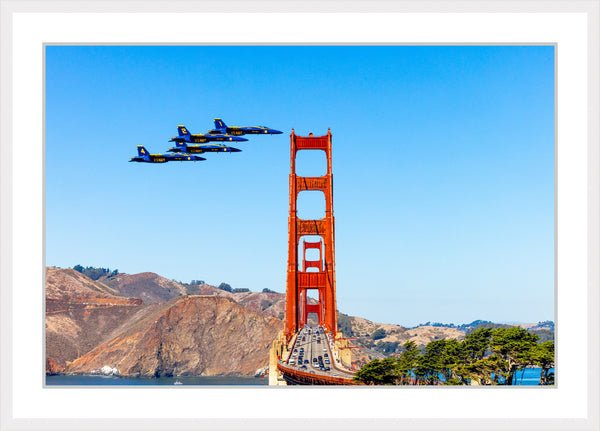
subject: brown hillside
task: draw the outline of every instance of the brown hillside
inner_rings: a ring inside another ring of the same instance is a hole
[[[253,375],[257,369],[267,365],[269,348],[284,324],[281,320],[245,309],[231,299],[218,296],[185,296],[173,300],[137,322],[112,340],[101,345],[75,361],[68,367],[67,372],[80,373],[92,373],[106,366],[118,369],[121,375],[141,376],[176,375],[219,375],[224,374]]]
[[[201,285],[188,286],[188,294],[211,295],[221,296],[231,298],[246,308],[250,310],[263,313],[277,318],[281,320],[284,318],[285,300],[285,294],[272,292],[230,292],[222,290],[210,285],[205,284]]]
[[[185,288],[182,284],[169,280],[154,273],[147,272],[136,274],[118,274],[114,276],[99,278],[102,282],[119,293],[124,296],[139,298],[145,303],[161,303],[166,302],[172,298],[183,295],[187,293]]]
[[[452,339],[463,340],[465,333],[455,328],[427,326],[420,326],[412,329],[408,329],[399,325],[375,323],[360,317],[349,316],[354,334],[362,339],[370,339],[371,335],[378,329],[385,329],[386,337],[377,340],[374,342],[399,342],[402,344],[409,340],[414,342],[420,346],[424,346],[433,340],[446,339]]]
[[[46,267],[46,299],[59,301],[64,300],[69,300],[73,298],[113,298],[116,296],[121,296],[119,292],[100,282],[94,281],[90,279],[86,276],[72,269],[61,269],[53,267]]]
[[[217,292],[210,293],[231,298],[246,308],[253,311],[263,313],[277,318],[283,321],[285,305],[285,294],[277,293],[249,292],[240,292],[234,293],[228,292],[215,288]]]
[[[463,340],[466,333],[455,328],[427,326],[422,326],[410,329],[397,325],[376,323],[363,318],[352,316],[348,316],[348,320],[353,334],[357,339],[351,341],[351,345],[364,347],[352,350],[352,360],[353,364],[359,367],[374,359],[380,359],[386,356],[372,347],[383,342],[397,342],[401,345],[410,340],[416,343],[420,347],[425,346],[432,341],[442,339],[454,339]],[[371,339],[373,334],[377,329],[383,329],[385,332],[385,336],[376,340]]]
[[[162,277],[154,273],[148,272],[137,274],[119,274],[115,276],[103,277],[99,280],[116,291],[123,295],[142,299],[146,303],[163,303],[177,296],[190,295],[213,295],[231,298],[248,309],[283,319],[285,303],[285,294],[279,293],[249,292],[229,292],[208,284],[196,285],[185,285]]]
[[[105,340],[108,334],[144,308],[141,300],[134,298],[128,298],[121,296],[117,292],[100,282],[94,281],[72,269],[60,269],[50,267],[46,268],[46,309],[45,324],[47,367],[50,374],[60,371],[67,363],[84,354]]]

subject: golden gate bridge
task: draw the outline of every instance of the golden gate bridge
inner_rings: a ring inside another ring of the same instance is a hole
[[[287,384],[326,385],[356,385],[351,368],[350,345],[337,329],[335,269],[335,222],[333,212],[332,136],[329,128],[326,136],[314,136],[311,132],[308,137],[297,136],[292,128],[291,139],[291,169],[289,181],[288,254],[284,330],[273,343],[270,355],[270,385]],[[296,158],[298,150],[325,151],[327,170],[325,174],[316,178],[296,175]],[[325,197],[325,218],[310,220],[300,219],[297,214],[298,194],[303,191],[322,191]],[[307,259],[307,250],[318,250],[318,259]],[[313,312],[316,316],[318,326],[309,326],[309,316]],[[309,297],[309,292],[316,293],[318,300]],[[300,248],[302,248],[302,258],[300,263]]]

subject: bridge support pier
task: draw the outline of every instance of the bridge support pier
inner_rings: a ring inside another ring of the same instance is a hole
[[[269,365],[269,386],[287,385],[287,383],[277,368],[277,362],[278,358],[284,357],[284,355],[289,353],[287,340],[284,333],[280,332],[276,340],[274,340],[272,346],[270,350]]]

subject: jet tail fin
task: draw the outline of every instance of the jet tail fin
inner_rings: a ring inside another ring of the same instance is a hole
[[[149,154],[150,153],[146,150],[144,146],[140,145],[138,145],[137,148],[138,152],[138,156],[146,158]]]
[[[185,126],[181,125],[178,126],[178,131],[179,137],[181,137],[185,138],[186,141],[189,141],[190,139],[191,134],[187,129]]]
[[[215,129],[225,132],[226,132],[227,128],[226,124],[220,118],[216,118],[214,119]]]

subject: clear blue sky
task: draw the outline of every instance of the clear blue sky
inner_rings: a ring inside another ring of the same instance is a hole
[[[429,321],[463,323],[478,319],[530,322],[554,319],[554,47],[548,46],[381,46],[305,46],[120,47],[50,46],[46,48],[46,265],[63,267],[100,266],[131,273],[149,271],[184,282],[196,279],[259,291],[265,287],[285,293],[291,128],[299,135],[333,133],[334,214],[336,218],[336,263],[338,308],[343,312],[378,322],[410,326]],[[279,136],[250,136],[235,154],[209,154],[203,162],[155,164],[127,163],[141,143],[152,153],[165,152],[180,123],[196,134],[211,129],[215,116],[234,126],[265,125],[285,132]],[[325,208],[317,192],[303,192],[298,214],[305,218],[319,217]],[[325,167],[321,153],[304,154],[298,161],[298,174],[319,175]]]

